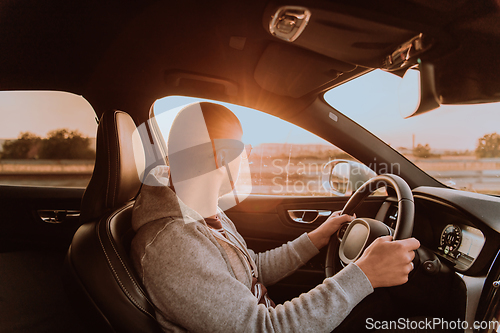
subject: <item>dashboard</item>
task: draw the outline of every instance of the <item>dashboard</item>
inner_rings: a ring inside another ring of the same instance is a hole
[[[471,285],[467,285],[467,307],[471,306],[471,319],[486,321],[498,320],[500,316],[500,197],[443,188],[420,187],[413,190],[415,208],[415,212],[413,236],[420,240],[421,246],[433,252],[443,266],[446,266],[450,273],[460,276],[466,285],[475,279],[480,282],[480,287],[474,291]],[[396,198],[389,197],[381,206],[376,218],[394,229],[397,219],[398,207]]]
[[[419,240],[424,252],[429,253],[432,263],[437,262],[438,271],[426,270],[425,262],[421,271],[422,287],[426,290],[438,283],[439,287],[428,292],[441,295],[447,290],[453,301],[449,301],[449,305],[460,303],[466,308],[465,318],[468,322],[497,323],[500,318],[500,197],[444,188],[426,187],[418,187],[412,190],[415,206],[413,236]],[[375,218],[394,229],[398,216],[398,203],[396,197],[388,197],[380,207]],[[498,331],[498,325],[491,329],[474,330],[474,332],[489,332]],[[454,277],[460,281],[452,287],[447,287]],[[426,307],[439,302],[437,299],[426,303]],[[438,312],[442,305],[430,313]],[[461,311],[456,309],[452,313]]]
[[[413,235],[426,247],[431,250],[445,263],[457,272],[466,273],[473,265],[480,254],[486,242],[486,238],[484,234],[477,225],[482,223],[477,217],[469,215],[461,207],[457,207],[447,201],[445,197],[437,198],[439,197],[425,195],[417,192],[414,196],[415,208],[415,218]],[[398,209],[397,201],[394,197],[389,199],[383,204],[378,213],[376,219],[380,220],[393,229],[395,229],[397,219]]]

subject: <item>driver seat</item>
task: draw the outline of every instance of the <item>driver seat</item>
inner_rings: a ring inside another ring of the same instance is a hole
[[[82,199],[81,210],[81,220],[82,224],[75,234],[66,257],[65,268],[66,273],[65,282],[70,298],[74,303],[83,323],[93,332],[163,332],[155,317],[155,309],[134,270],[129,254],[131,241],[135,234],[131,226],[132,209],[137,195],[140,191],[142,175],[138,175],[136,163],[144,165],[145,154],[141,139],[137,133],[135,123],[127,113],[119,111],[111,111],[103,114],[98,126],[95,170]]]

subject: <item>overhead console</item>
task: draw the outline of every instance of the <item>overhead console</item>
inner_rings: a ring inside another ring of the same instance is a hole
[[[313,2],[299,1],[299,6],[290,6],[286,1],[276,0],[267,6],[263,16],[263,27],[278,40],[338,60],[366,68],[381,68],[391,71],[399,71],[402,64],[404,68],[420,62],[433,64],[436,72],[435,85],[441,104],[466,104],[472,101],[481,102],[499,102],[499,85],[500,65],[496,59],[499,49],[500,36],[495,28],[500,16],[498,2],[493,0],[485,1],[478,5],[476,1],[469,0],[459,1],[450,1],[410,0],[404,1],[406,10],[395,1],[364,2],[363,6],[357,6],[347,1],[323,2]],[[464,14],[469,12],[475,13],[464,18]]]
[[[259,60],[254,73],[254,77],[258,84],[266,90],[282,96],[299,98],[325,85],[333,86],[338,78],[342,76],[338,81],[344,81],[346,77],[358,75],[372,68],[382,68],[389,71],[398,71],[416,63],[419,55],[432,47],[432,39],[418,31],[378,22],[372,19],[350,15],[341,11],[320,9],[303,6],[285,6],[269,5],[265,10],[263,22],[266,30],[275,38],[275,42],[268,45]]]
[[[365,67],[376,68],[382,67],[388,56],[393,54],[402,45],[420,35],[421,31],[416,31],[380,23],[374,20],[350,15],[339,12],[320,9],[292,6],[268,6],[264,15],[264,25],[271,34],[279,39],[284,40],[292,44],[337,60]],[[288,31],[294,31],[294,26],[296,34],[287,34]],[[287,39],[286,35],[293,35],[293,39]]]

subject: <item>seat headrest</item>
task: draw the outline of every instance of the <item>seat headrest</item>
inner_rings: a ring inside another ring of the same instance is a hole
[[[80,222],[85,223],[98,218],[107,210],[115,208],[136,197],[140,189],[145,163],[145,156],[143,145],[135,124],[130,115],[121,111],[112,111],[104,113],[100,120],[98,128],[95,167],[90,181],[82,198]]]

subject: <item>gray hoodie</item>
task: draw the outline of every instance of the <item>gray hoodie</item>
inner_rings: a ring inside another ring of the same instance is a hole
[[[339,325],[357,303],[374,290],[362,271],[354,264],[350,264],[334,277],[328,278],[312,290],[273,308],[260,304],[250,290],[252,281],[252,275],[245,255],[250,255],[256,264],[259,281],[268,286],[291,274],[319,252],[306,234],[276,249],[257,254],[247,249],[243,238],[238,234],[234,225],[222,211],[218,214],[225,229],[229,231],[229,242],[223,241],[214,235],[199,214],[183,204],[159,176],[150,173],[134,206],[132,224],[137,233],[132,243],[131,256],[142,281],[157,309],[157,318],[165,332],[329,332]]]

